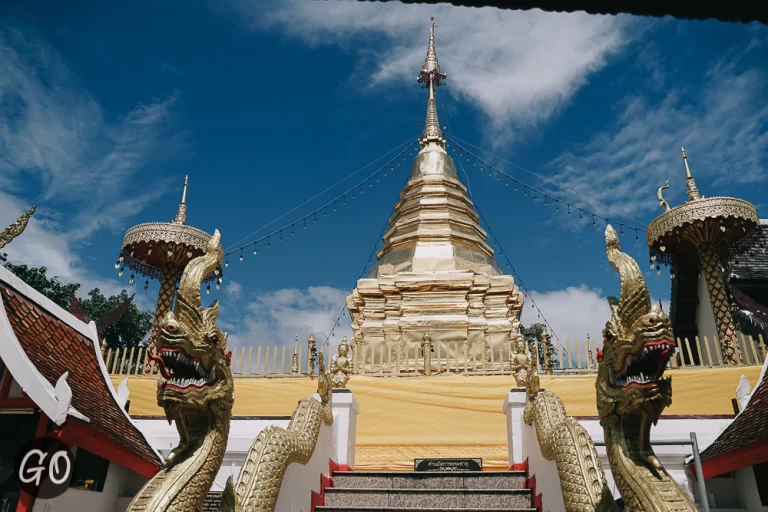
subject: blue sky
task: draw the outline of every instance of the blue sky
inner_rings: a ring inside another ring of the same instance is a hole
[[[55,2],[9,0],[0,7],[0,224],[7,225],[31,204],[40,206],[26,233],[6,249],[12,260],[48,266],[55,275],[112,292],[128,286],[127,275],[118,281],[113,265],[125,230],[135,223],[172,220],[186,173],[190,176],[188,223],[210,232],[218,227],[226,248],[420,133],[427,95],[414,81],[426,51],[430,15],[437,17],[437,53],[449,84],[438,91],[438,113],[453,135],[490,152],[486,159],[513,176],[556,197],[633,226],[644,226],[660,213],[655,190],[669,178],[668,200],[673,206],[684,199],[684,172],[678,148],[683,144],[703,195],[734,195],[751,201],[764,212],[768,166],[768,30],[764,26],[638,18],[358,2],[158,2],[139,1],[123,6],[84,1],[66,8]],[[290,235],[240,262],[232,256],[222,289],[210,295],[222,301],[222,321],[234,344],[282,343],[310,334],[324,338],[358,277],[404,183],[410,158],[354,200]],[[603,227],[535,201],[470,166],[467,173],[474,199],[543,312],[562,339],[597,336],[608,315],[605,296],[618,293],[618,278],[604,256]],[[645,242],[627,229],[623,247],[642,263],[653,296],[668,301],[671,280],[648,269]],[[364,171],[271,226],[298,219],[353,184]],[[138,286],[139,304],[151,305],[156,285],[145,292]],[[536,322],[536,312],[527,304],[523,323]]]

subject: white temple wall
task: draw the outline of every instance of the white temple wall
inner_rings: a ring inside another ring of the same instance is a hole
[[[328,474],[330,461],[354,467],[354,449],[356,441],[356,418],[360,408],[352,393],[334,392],[332,406],[334,421],[332,426],[321,426],[316,447],[311,459],[306,465],[291,464],[286,472],[281,488],[276,510],[291,512],[305,512],[311,509],[311,493],[320,491],[321,475]],[[268,426],[287,427],[290,419],[281,417],[265,417],[254,419],[232,418],[224,460],[209,492],[222,492],[229,477],[237,479],[251,445],[258,435]],[[174,424],[170,424],[164,419],[137,419],[133,422],[145,436],[150,444],[165,456],[179,443],[179,436]],[[319,400],[319,396],[315,394],[315,398]]]
[[[542,502],[542,512],[555,512],[564,511],[565,507],[555,461],[547,461],[542,454],[538,442],[535,427],[523,424],[520,441],[525,458],[528,462],[529,476],[536,476],[536,493],[541,494]]]
[[[735,489],[743,507],[750,512],[768,512],[768,506],[763,505],[759,493],[753,467],[750,466],[736,471],[735,477],[737,484]]]
[[[522,413],[525,403],[525,391],[513,389],[505,400],[504,409],[507,418],[510,465],[528,460],[529,476],[536,476],[537,493],[542,493],[544,512],[564,510],[562,495],[555,462],[544,459],[540,451],[534,426],[526,425],[522,420]],[[689,439],[690,432],[696,432],[700,452],[709,446],[726,427],[731,423],[733,419],[705,418],[680,418],[666,419],[662,417],[656,426],[651,428],[651,441]],[[670,475],[674,479],[693,496],[693,489],[696,484],[694,478],[689,479],[685,469],[685,462],[692,454],[691,447],[686,445],[654,446],[654,451]],[[598,418],[577,419],[595,442],[604,442],[604,433]],[[605,473],[608,486],[617,500],[620,496],[614,482],[604,446],[598,446],[597,450]],[[708,493],[712,492],[708,487]]]
[[[749,466],[738,470],[732,474],[728,474],[706,480],[707,490],[710,497],[710,507],[713,512],[737,511],[756,512],[768,512],[768,506],[762,505],[753,468]]]
[[[311,510],[311,492],[319,493],[321,485],[321,475],[329,473],[329,461],[335,458],[333,436],[333,428],[323,425],[320,430],[316,447],[311,459],[306,465],[292,464],[288,467],[283,480],[275,510],[289,512],[306,512]]]

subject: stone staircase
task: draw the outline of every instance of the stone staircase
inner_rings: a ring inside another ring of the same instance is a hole
[[[332,476],[333,487],[324,488],[325,504],[314,509],[318,512],[370,512],[375,511],[428,512],[447,511],[488,512],[507,511],[534,512],[532,490],[524,488],[526,477],[525,471],[493,472],[367,472],[333,471]]]

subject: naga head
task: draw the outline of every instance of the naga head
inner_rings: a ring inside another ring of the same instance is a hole
[[[227,349],[227,335],[216,326],[219,310],[218,301],[214,301],[210,307],[203,309],[200,289],[204,278],[220,266],[223,254],[220,244],[220,235],[217,229],[209,242],[203,255],[192,260],[184,270],[178,289],[174,311],[167,314],[161,321],[156,341],[157,355],[150,356],[158,366],[163,380],[158,380],[158,403],[165,408],[169,421],[176,418],[176,411],[187,407],[198,408],[220,405],[231,407],[233,400],[233,383],[229,364],[231,353]]]
[[[597,404],[601,419],[604,424],[621,415],[645,413],[653,424],[657,421],[663,409],[671,403],[671,379],[662,377],[667,365],[674,352],[674,339],[669,317],[657,306],[652,305],[646,284],[636,260],[621,251],[617,232],[609,225],[605,233],[608,260],[619,274],[621,283],[620,299],[609,298],[611,317],[603,331],[603,350],[600,358],[597,382]]]

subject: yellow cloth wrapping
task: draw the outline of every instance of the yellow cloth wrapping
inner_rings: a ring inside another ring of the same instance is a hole
[[[413,459],[423,457],[482,457],[484,469],[508,469],[505,415],[502,410],[503,402],[515,380],[507,376],[479,376],[445,375],[411,378],[380,378],[354,375],[348,383],[360,406],[357,428],[356,465],[357,470],[407,470],[413,468]],[[761,367],[750,367],[670,370],[673,386],[673,402],[664,415],[728,415],[733,413],[731,402],[742,373],[754,384],[758,380]],[[235,379],[234,416],[291,416],[297,402],[316,391],[316,381],[305,378],[278,379],[264,378]],[[568,414],[574,416],[597,416],[594,379],[593,375],[541,377],[541,386],[556,393],[564,403]],[[130,412],[133,417],[148,416],[163,416],[164,412],[156,403],[156,377],[130,377],[128,385],[130,393]],[[112,376],[113,383],[116,387],[125,377]]]

